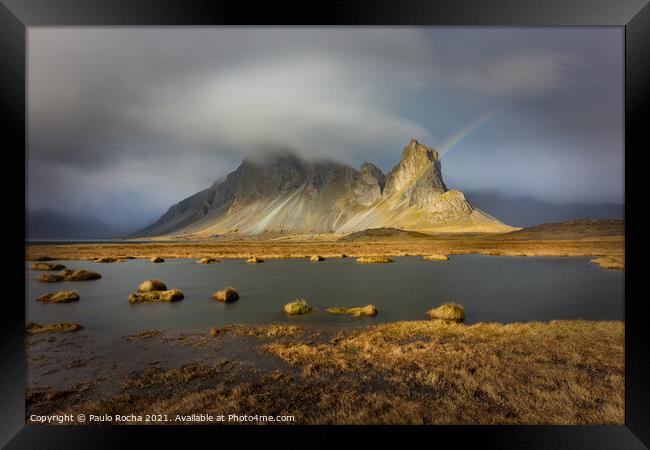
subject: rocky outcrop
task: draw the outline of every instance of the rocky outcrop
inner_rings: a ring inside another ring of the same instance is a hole
[[[442,177],[440,155],[435,150],[412,139],[403,150],[399,163],[386,175],[376,166],[365,162],[358,171],[347,165],[324,161],[305,161],[291,154],[281,153],[258,160],[246,160],[221,183],[217,183],[171,207],[158,221],[136,234],[137,236],[184,235],[203,237],[234,235],[325,233],[348,233],[372,228],[387,227],[424,231],[510,231],[511,228],[471,207],[461,192],[447,189]]]

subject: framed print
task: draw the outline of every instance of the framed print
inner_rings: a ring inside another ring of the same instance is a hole
[[[362,2],[305,10],[282,5],[248,8],[228,2],[2,1],[2,95],[10,184],[5,196],[16,202],[5,210],[9,233],[24,233],[24,244],[11,235],[8,284],[18,292],[7,296],[3,323],[2,442],[7,448],[128,447],[135,435],[181,444],[195,434],[220,442],[224,437],[336,444],[349,436],[378,441],[407,438],[508,448],[643,448],[648,445],[647,329],[638,293],[640,208],[640,157],[647,145],[650,10],[645,1],[597,2]]]

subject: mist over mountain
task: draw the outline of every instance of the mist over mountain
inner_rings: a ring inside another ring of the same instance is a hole
[[[460,191],[447,189],[442,177],[440,157],[437,151],[412,139],[403,149],[399,163],[386,175],[373,163],[365,162],[359,170],[348,165],[330,161],[308,161],[289,153],[282,153],[260,161],[247,159],[222,182],[218,182],[174,205],[153,224],[138,232],[135,236],[151,236],[177,234],[204,237],[227,234],[256,235],[267,233],[291,234],[312,233],[347,233],[369,228],[394,227],[425,231],[506,231],[511,228],[472,207]]]

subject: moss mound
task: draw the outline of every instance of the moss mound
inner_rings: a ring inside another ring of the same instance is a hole
[[[58,292],[45,294],[36,298],[36,301],[47,303],[65,303],[79,301],[80,296],[77,291],[60,291]]]
[[[56,323],[44,325],[41,325],[33,322],[29,322],[26,326],[27,333],[32,334],[36,334],[54,332],[72,332],[77,331],[83,329],[82,325],[75,323]]]
[[[161,257],[157,256],[156,256],[151,258],[150,261],[154,263],[161,263],[166,261]]]
[[[61,270],[65,269],[65,266],[61,264],[55,264],[39,262],[38,262],[31,264],[31,269],[34,270],[42,270],[46,271],[55,270]]]
[[[442,320],[458,322],[462,322],[465,317],[464,308],[460,305],[452,303],[444,304],[436,308],[430,310],[426,313],[431,319],[438,320]]]
[[[382,263],[392,263],[393,261],[391,258],[383,256],[366,256],[368,257],[363,257],[357,258],[357,263],[367,264]]]
[[[228,288],[214,292],[212,296],[215,300],[223,302],[233,302],[239,299],[239,295],[234,287],[228,287]]]
[[[302,299],[298,299],[294,301],[285,305],[284,308],[284,312],[289,315],[300,315],[309,313],[315,310],[315,308],[307,304],[306,300]]]
[[[377,308],[373,305],[369,304],[363,307],[344,308],[346,307],[336,307],[328,308],[326,311],[333,314],[343,314],[350,315],[358,317],[363,316],[373,317],[377,315]]]
[[[208,264],[220,262],[218,259],[210,257],[204,257],[198,260],[197,259],[197,263],[202,264]]]
[[[264,262],[264,260],[260,258],[256,257],[251,257],[245,262],[252,264],[260,263]]]
[[[183,300],[184,296],[181,290],[175,289],[170,289],[172,290],[157,291],[137,293],[133,293],[129,295],[128,299],[130,303],[143,303],[166,302],[173,302]]]
[[[310,257],[310,261],[323,261],[325,258],[319,255],[314,255]]]
[[[109,257],[102,257],[95,260],[96,263],[112,263],[118,261],[118,259],[117,258]]]
[[[441,254],[433,254],[435,255],[431,255],[423,256],[423,260],[432,261],[444,261],[449,259],[448,256]]]
[[[159,291],[166,291],[167,287],[164,282],[158,279],[150,279],[152,280],[147,280],[142,283],[138,286],[138,292],[141,293]]]
[[[90,271],[82,270],[77,270],[63,269],[60,273],[56,274],[42,274],[38,279],[39,281],[44,282],[51,282],[74,281],[82,281],[99,279],[102,277],[99,273]]]

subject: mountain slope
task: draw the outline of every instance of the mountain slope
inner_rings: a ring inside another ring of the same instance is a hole
[[[304,161],[290,154],[275,155],[261,161],[246,160],[221,183],[217,183],[171,207],[158,221],[137,233],[138,237],[173,234],[193,235],[199,237],[236,233],[246,235],[256,235],[266,233],[347,233],[369,228],[394,227],[424,231],[452,231],[458,229],[465,231],[510,231],[510,227],[472,207],[465,199],[461,192],[447,189],[442,179],[440,158],[435,150],[412,140],[403,150],[400,162],[385,177],[380,169],[369,163],[364,163],[360,170],[339,163],[318,161]]]

